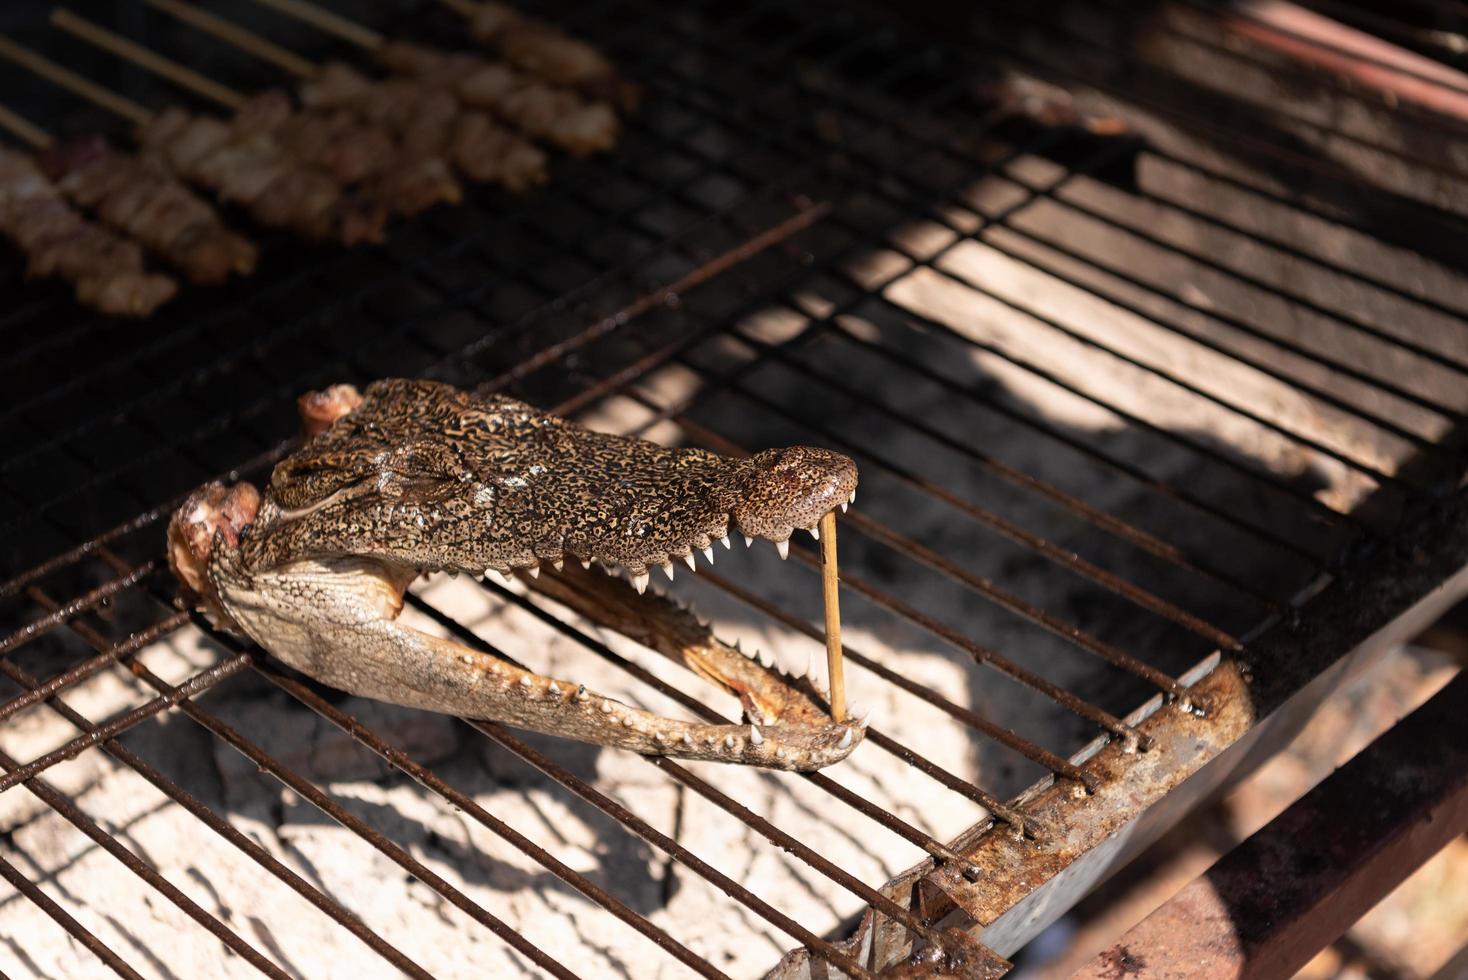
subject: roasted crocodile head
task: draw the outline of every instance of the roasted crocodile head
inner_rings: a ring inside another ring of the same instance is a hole
[[[770,450],[745,459],[594,432],[503,396],[479,397],[430,381],[377,381],[360,394],[349,385],[305,396],[300,403],[307,444],[277,466],[263,497],[247,485],[202,487],[175,514],[169,528],[170,562],[190,596],[218,624],[249,636],[279,658],[323,682],[381,700],[500,721],[639,751],[810,770],[846,756],[862,736],[861,724],[836,724],[824,718],[808,687],[723,646],[703,627],[664,598],[636,594],[617,580],[564,569],[565,558],[597,563],[643,592],[654,564],[671,574],[674,559],[696,568],[696,551],[711,561],[716,540],[727,546],[730,532],[773,541],[783,555],[794,527],[813,528],[826,513],[852,499],[857,481],[854,463],[834,452],[806,447]],[[738,695],[751,725],[703,725],[657,716],[586,691],[580,684],[538,675],[398,622],[404,588],[422,571],[524,572],[528,582],[604,625],[627,633]]]

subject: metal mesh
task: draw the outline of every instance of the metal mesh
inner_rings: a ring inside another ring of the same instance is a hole
[[[724,452],[809,441],[853,453],[864,472],[862,504],[843,521],[843,578],[862,628],[920,637],[981,675],[986,699],[925,684],[894,657],[848,649],[862,682],[945,717],[971,738],[984,765],[960,769],[947,751],[875,721],[868,741],[933,784],[946,805],[977,815],[965,846],[990,827],[1038,841],[1025,805],[1054,782],[1084,795],[1115,775],[1087,766],[1104,736],[1148,758],[1140,721],[1161,703],[1191,707],[1188,686],[1271,627],[1307,622],[1312,594],[1396,543],[1421,512],[1444,506],[1460,478],[1467,326],[1452,295],[1464,222],[1451,188],[1423,191],[1424,154],[1311,117],[1309,103],[1212,111],[1207,93],[1143,97],[1185,87],[1181,72],[1136,61],[1136,37],[1154,32],[1275,73],[1268,57],[1222,44],[1213,8],[988,6],[974,46],[948,46],[890,14],[840,7],[791,13],[779,4],[556,4],[555,17],[604,46],[647,90],[614,154],[555,165],[552,187],[522,199],[485,191],[395,230],[386,246],[338,252],[269,239],[262,273],[247,283],[195,294],[146,324],[102,323],[43,287],[4,285],[19,298],[0,317],[5,562],[0,669],[13,684],[0,719],[58,711],[79,734],[31,759],[0,755],[4,793],[31,792],[261,973],[289,975],[269,946],[205,908],[47,780],[50,769],[85,752],[105,751],[395,967],[422,976],[408,937],[378,935],[342,896],[292,870],[126,739],[133,729],[182,714],[546,973],[571,976],[560,950],[539,945],[212,708],[210,699],[253,676],[317,715],[656,947],[649,955],[709,977],[724,971],[623,896],[615,880],[573,869],[552,843],[513,827],[349,712],[327,691],[220,637],[214,660],[181,680],[167,681],[136,655],[176,631],[202,627],[176,608],[159,547],[170,500],[220,473],[259,480],[290,445],[294,395],[331,382],[424,374]],[[605,792],[557,753],[493,724],[469,721],[476,733],[607,817],[611,826],[708,881],[793,945],[856,976],[879,965],[783,911],[786,895],[760,894]],[[871,908],[919,942],[941,943],[936,917],[825,858],[822,840],[798,836],[730,794],[719,770],[648,758],[647,765],[768,841],[779,860],[808,865],[831,895]],[[1055,119],[1003,85],[985,57],[1011,59],[1161,117],[1175,137],[1113,131],[1096,112]],[[870,799],[834,772],[795,776],[824,795],[831,826],[893,833],[931,865],[982,876],[965,849]],[[684,682],[650,670],[593,630],[520,593],[484,583],[489,595],[695,717],[722,718]],[[815,591],[814,575],[782,566],[770,577],[700,573],[697,587],[763,628],[821,638],[796,590]],[[122,9],[114,26],[247,88],[283,81],[150,12]],[[30,27],[16,31],[153,106],[178,94]],[[89,719],[60,696],[108,672],[126,676],[145,697],[125,713]],[[0,873],[116,972],[133,969],[8,860]],[[388,31],[452,43],[458,26],[446,11],[378,4],[374,21]],[[322,58],[333,49],[279,18],[231,7],[228,13]],[[409,603],[460,641],[511,657],[436,603],[430,590]],[[98,121],[46,92],[27,110],[63,133]],[[1411,168],[1321,166],[1307,136]],[[792,563],[818,569],[819,554],[797,542]],[[1167,396],[1139,403],[1128,386]]]

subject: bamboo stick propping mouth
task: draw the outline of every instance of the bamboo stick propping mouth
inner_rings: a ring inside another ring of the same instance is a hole
[[[822,576],[831,716],[834,723],[841,724],[846,716],[843,651],[840,628],[839,595],[839,576],[837,559],[836,514],[834,510],[826,513],[820,521],[822,553]]]

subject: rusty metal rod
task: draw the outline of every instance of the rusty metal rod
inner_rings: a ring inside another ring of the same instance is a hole
[[[261,972],[277,980],[290,980],[290,976],[265,957],[222,922],[201,907],[149,865],[138,857],[71,802],[67,797],[40,777],[30,777],[23,785],[102,849],[122,863],[128,870],[143,880],[202,927]],[[19,768],[19,762],[0,750],[0,767],[10,772]]]
[[[189,613],[176,612],[143,630],[133,633],[125,641],[109,646],[103,651],[60,674],[0,705],[0,721],[64,690],[101,671],[151,644],[189,622]]]
[[[699,858],[670,837],[658,831],[631,811],[564,768],[550,761],[521,740],[497,724],[470,720],[470,725],[533,767],[544,773],[588,803],[613,817],[631,832],[665,853],[800,942],[818,956],[852,976],[872,980],[877,980],[875,975],[791,918],[768,904],[752,892]]]
[[[853,527],[893,549],[928,566],[1058,637],[1155,686],[1167,693],[1185,701],[1187,690],[1173,678],[1121,650],[1094,637],[1043,608],[1028,602],[989,579],[972,573],[920,543],[889,528],[884,524],[858,512],[847,515]],[[743,457],[749,454],[744,448],[683,415],[677,415],[673,418],[689,435],[722,453]],[[629,391],[626,396],[656,411],[663,407],[641,393]],[[819,558],[807,555],[802,547],[793,552],[803,560],[819,564]]]
[[[1081,783],[1089,788],[1095,778],[1041,746],[963,706],[957,704],[935,691],[916,682],[859,651],[847,646],[844,653],[848,659],[890,683],[938,708],[964,724],[969,726],[1058,775]],[[754,609],[819,642],[823,637],[816,627],[709,569],[700,573],[704,580]]]
[[[8,766],[8,770],[0,779],[0,793],[26,781],[58,763],[75,757],[93,745],[119,734],[185,699],[207,690],[216,684],[239,672],[249,665],[250,655],[238,654],[196,674],[164,695],[159,696],[71,740],[24,765]]]
[[[899,464],[838,434],[827,426],[796,415],[738,381],[728,384],[730,390],[782,417],[796,422],[848,454],[867,460],[905,484],[959,510],[1015,543],[1131,602],[1225,649],[1239,649],[1239,641],[1230,634],[1121,576],[1100,567],[1077,554],[1003,517],[964,498]],[[702,372],[690,359],[680,357],[676,361],[695,371]],[[888,406],[882,405],[879,410],[886,412]]]
[[[489,930],[542,969],[564,980],[576,980],[575,975],[492,913],[484,909],[401,847],[343,807],[308,780],[262,749],[215,715],[205,710],[192,700],[182,699],[176,704],[179,710],[250,760],[260,771],[271,775],[440,895],[452,905]],[[127,664],[134,674],[166,697],[175,688],[135,659]],[[238,643],[229,638],[238,655],[246,656]]]
[[[724,973],[585,876],[566,865],[549,852],[486,810],[471,797],[453,787],[428,768],[410,758],[405,752],[391,745],[350,715],[324,699],[308,686],[269,667],[261,666],[256,670],[260,675],[335,726],[388,763],[504,839],[557,877],[700,975],[711,978],[728,978]]]
[[[23,644],[36,638],[69,619],[99,604],[105,603],[115,595],[131,587],[154,570],[158,564],[156,560],[149,560],[112,580],[62,605],[54,607],[53,611],[25,625],[0,641],[0,656]]]
[[[101,742],[102,749],[137,773],[232,845],[238,849],[407,975],[430,980],[430,974],[368,927],[353,913],[309,883],[251,838],[241,832],[194,796],[113,738]],[[0,661],[0,671],[33,694],[40,694],[55,711],[76,727],[85,731],[95,731],[95,724],[70,707],[33,676],[7,661]],[[103,646],[108,642],[94,630],[77,623],[75,631],[92,646]],[[121,648],[134,645],[130,639],[95,658],[111,664],[124,655]]]
[[[1124,520],[1094,506],[1076,496],[952,436],[894,405],[882,404],[881,413],[971,461],[1011,485],[1045,497],[1081,519],[1170,564],[1240,592],[1273,612],[1281,605],[1237,577],[1197,562],[1177,547]],[[862,389],[815,365],[798,360],[782,347],[762,341],[737,327],[725,335],[752,346],[765,360],[774,359],[806,379],[813,379],[861,403],[870,398],[870,389]],[[720,379],[720,386],[738,391],[742,396],[774,408],[774,403],[738,380],[736,372],[714,372],[700,368],[706,375]],[[953,505],[986,522],[992,513],[945,490]],[[832,430],[789,412],[806,427],[826,434]],[[691,357],[679,356],[677,361],[691,365]],[[870,450],[858,450],[876,458]],[[888,469],[896,464],[883,463]]]
[[[0,853],[0,875],[13,887],[41,909],[70,935],[95,955],[113,972],[127,980],[143,980],[142,976],[134,970],[116,953],[82,925],[4,857]]]
[[[601,642],[560,620],[526,598],[487,580],[482,583],[486,590],[516,605],[610,663],[614,664],[704,719],[717,723],[729,723],[727,719],[701,701],[670,685],[640,666],[621,657]],[[967,868],[968,862],[941,842],[890,813],[874,805],[819,773],[801,773],[802,777],[817,784],[861,813],[939,859]],[[1022,832],[1025,826],[1023,816],[981,789],[975,787],[965,793]],[[415,607],[426,612],[467,643],[486,649],[485,641],[420,599]],[[508,660],[502,652],[489,648],[491,654]]]
[[[160,693],[150,704],[157,704],[152,713],[162,710],[166,701],[248,758],[263,772],[269,773],[437,892],[455,906],[552,974],[565,980],[575,980],[574,975],[495,916],[471,900],[400,847],[346,810],[312,784],[193,701],[178,694],[179,689],[160,678],[139,661],[134,659],[125,664],[131,672]],[[213,634],[235,652],[234,660],[246,660],[253,664],[253,656],[233,637]],[[125,561],[99,545],[102,558],[116,569],[126,568]],[[154,589],[149,594],[161,607],[172,608],[168,598],[161,590]],[[94,645],[99,651],[105,649],[105,642],[98,637]],[[67,625],[74,629],[87,629],[74,622]],[[37,783],[45,784],[37,778],[26,784]]]
[[[645,294],[622,309],[591,324],[568,339],[549,345],[517,363],[514,367],[476,386],[476,392],[482,394],[498,391],[608,334],[635,318],[677,299],[685,292],[696,287],[824,219],[832,211],[829,204],[822,202],[805,207],[797,213],[708,261],[669,284]]]

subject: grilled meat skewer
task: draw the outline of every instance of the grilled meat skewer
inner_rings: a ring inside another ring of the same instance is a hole
[[[346,108],[295,106],[283,91],[272,90],[251,100],[237,114],[234,124],[240,128],[269,133],[296,157],[327,169],[343,185],[362,185],[358,193],[367,200],[376,201],[398,215],[411,216],[439,203],[456,203],[462,199],[462,188],[441,156],[406,145],[379,122],[362,119]]]
[[[28,254],[27,277],[57,276],[72,282],[77,302],[109,314],[146,317],[177,294],[178,283],[170,277],[146,271],[140,246],[90,222],[70,206],[29,155],[0,149],[0,231]]]
[[[499,183],[516,192],[544,183],[547,178],[545,153],[516,134],[501,127],[485,113],[466,109],[450,91],[415,78],[374,79],[346,64],[334,62],[324,66],[318,75],[302,84],[299,94],[303,105],[316,110],[342,110],[387,128],[412,155],[440,156],[473,181]]]
[[[598,50],[586,42],[570,36],[551,25],[525,16],[506,3],[459,0],[453,5],[465,13],[471,34],[477,42],[497,52],[512,64],[553,84],[575,88],[594,98],[608,101],[623,109],[634,109],[638,98],[637,86],[622,77],[613,64]]]
[[[388,41],[374,51],[374,58],[394,73],[420,78],[428,84],[449,88],[463,104],[483,110],[528,134],[579,156],[610,149],[616,142],[619,126],[615,110],[605,101],[588,101],[572,90],[550,84],[531,75],[471,53],[442,51],[411,42]]]
[[[138,128],[136,136],[146,155],[156,157],[181,177],[216,191],[225,200],[246,207],[265,226],[290,228],[310,240],[337,240],[347,244],[381,240],[389,208],[346,191],[328,170],[300,160],[267,131],[252,129],[252,107],[247,103],[230,122],[173,107],[163,111]],[[256,99],[274,99],[279,97],[268,92]]]
[[[162,167],[114,149],[100,136],[42,149],[37,160],[67,199],[96,213],[104,223],[130,236],[180,270],[192,282],[209,284],[222,282],[233,274],[248,275],[254,270],[257,257],[256,246],[224,225],[217,212]]]

